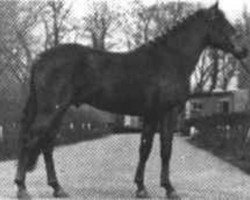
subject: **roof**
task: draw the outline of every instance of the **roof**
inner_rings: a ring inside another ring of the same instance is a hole
[[[235,93],[232,91],[220,91],[216,92],[208,92],[194,93],[190,95],[189,99],[197,98],[201,98],[214,97],[224,97],[233,95]]]

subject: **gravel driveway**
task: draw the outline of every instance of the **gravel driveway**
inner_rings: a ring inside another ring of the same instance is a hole
[[[134,175],[138,159],[139,135],[131,134],[125,135],[116,135],[93,141],[84,142],[69,146],[60,147],[55,150],[55,157],[57,170],[59,179],[64,188],[70,195],[72,199],[134,199],[134,192],[136,188],[133,183]],[[197,199],[226,200],[237,200],[250,199],[250,177],[245,174],[236,168],[206,152],[191,145],[185,141],[185,138],[179,137],[175,137],[171,165],[171,178],[174,186],[182,198],[193,200]],[[159,138],[156,134],[153,150],[147,165],[146,172],[146,184],[151,195],[152,199],[161,199],[165,196],[165,191],[159,187],[159,174],[160,170],[159,147]],[[52,199],[52,189],[46,185],[46,177],[43,160],[40,158],[37,169],[27,177],[27,184],[29,191],[34,199]],[[16,190],[13,180],[15,173],[15,161],[8,161],[6,162],[0,162],[0,199],[14,199]]]

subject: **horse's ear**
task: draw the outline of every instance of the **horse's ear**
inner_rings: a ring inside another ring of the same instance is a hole
[[[216,15],[216,14],[219,9],[219,3],[217,0],[216,3],[210,7],[209,11],[209,15],[212,20]]]
[[[217,0],[215,4],[213,5],[212,5],[210,9],[213,10],[218,10],[219,8],[219,1]]]

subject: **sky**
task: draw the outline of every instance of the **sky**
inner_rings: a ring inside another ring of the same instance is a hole
[[[241,14],[243,10],[244,5],[246,5],[249,9],[247,10],[250,10],[250,0],[219,0],[219,7],[224,11],[226,15],[229,19],[232,22],[241,17]],[[88,11],[92,1],[101,1],[99,0],[72,0],[73,4],[73,8],[76,15],[82,16],[83,14],[88,12]],[[117,7],[127,8],[125,7],[131,7],[131,0],[106,0],[108,1],[112,7],[118,6]],[[185,0],[188,2],[201,2],[205,6],[209,7],[210,6],[216,2],[216,0]],[[145,4],[146,5],[151,5],[158,2],[168,2],[173,0],[142,0]],[[178,0],[174,0],[174,1],[178,1]],[[180,1],[184,1],[182,0],[180,0]]]
[[[244,6],[245,5],[250,8],[250,1],[248,0],[220,0],[219,3],[219,7],[224,11],[226,15],[230,20],[235,21],[236,19],[241,17]],[[211,5],[216,1],[212,0],[205,0],[201,1],[203,2],[207,5]],[[192,0],[194,1],[196,1],[197,0]]]

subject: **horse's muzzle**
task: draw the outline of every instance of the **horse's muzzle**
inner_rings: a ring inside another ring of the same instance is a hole
[[[236,58],[240,60],[246,58],[248,54],[248,49],[244,46],[242,42],[241,37],[241,36],[237,34],[231,37],[230,38],[231,43],[232,47],[232,52],[231,52]]]
[[[242,47],[242,48],[237,49],[234,54],[234,55],[236,58],[241,60],[242,59],[246,58],[248,54],[248,49],[246,47]]]

